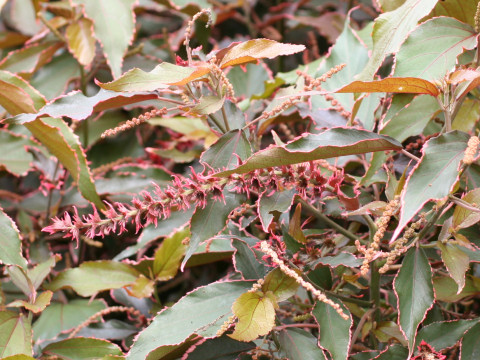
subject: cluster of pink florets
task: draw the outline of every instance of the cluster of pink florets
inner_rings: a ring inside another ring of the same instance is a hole
[[[206,175],[200,174],[193,171],[189,177],[175,175],[171,184],[165,188],[156,185],[152,192],[144,191],[129,204],[119,203],[106,203],[106,209],[102,211],[102,218],[95,206],[91,214],[80,216],[75,208],[72,216],[66,212],[62,218],[55,217],[52,224],[42,230],[49,233],[65,233],[65,237],[78,240],[81,234],[89,238],[103,237],[112,233],[121,234],[127,230],[127,225],[131,223],[135,224],[137,233],[142,227],[151,224],[157,225],[158,221],[169,217],[172,211],[179,211],[186,210],[192,206],[205,208],[207,201],[224,201],[224,191],[256,196],[264,192],[268,194],[272,192],[295,188],[299,196],[309,201],[320,198],[329,180],[321,174],[321,167],[314,162],[304,165],[289,165],[278,168],[259,169],[245,174],[233,174],[227,177],[216,177],[212,171]],[[338,175],[330,178],[334,183],[338,182]]]

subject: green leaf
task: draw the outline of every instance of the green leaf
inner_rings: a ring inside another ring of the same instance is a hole
[[[260,96],[265,92],[265,82],[270,80],[269,70],[266,66],[251,64],[245,65],[246,71],[245,71],[240,67],[235,67],[229,70],[227,77],[233,86],[236,97],[244,97],[249,100],[251,97],[256,98],[255,95]]]
[[[452,130],[457,130],[469,133],[475,125],[477,121],[480,117],[480,101],[476,99],[465,98],[463,103],[460,108],[452,123]]]
[[[457,320],[440,322],[436,322],[422,328],[418,333],[416,340],[416,345],[420,344],[423,339],[425,341],[437,351],[454,346],[464,335],[469,330],[474,326],[479,323],[479,319],[465,320]]]
[[[79,91],[69,93],[54,100],[42,108],[35,114],[22,114],[8,120],[9,122],[23,124],[30,122],[40,117],[49,116],[57,118],[62,117],[68,117],[75,120],[84,120],[95,112],[103,111],[139,102],[158,98],[157,94],[139,92],[127,93],[120,93],[101,89],[96,95],[88,97]]]
[[[457,302],[462,299],[466,297],[474,295],[480,292],[480,290],[475,287],[473,282],[471,278],[469,277],[466,278],[465,285],[462,290],[458,295],[457,293],[458,289],[458,285],[451,277],[447,276],[437,276],[433,278],[433,283],[435,292],[435,296],[437,301],[451,302]]]
[[[465,50],[473,49],[476,45],[476,35],[472,27],[453,18],[441,17],[429,20],[419,25],[407,38],[396,55],[396,59],[394,76],[399,77],[411,76],[428,80],[441,80],[455,66],[457,57]],[[428,47],[424,45],[428,43]]]
[[[351,82],[355,75],[359,74],[368,62],[369,56],[367,49],[360,41],[350,26],[350,21],[347,16],[343,30],[330,50],[328,56],[320,65],[315,73],[315,77],[320,77],[334,67],[341,64],[346,64],[346,67],[339,72],[335,74],[326,82],[322,84],[322,89],[329,91],[333,91]],[[353,94],[335,93],[331,94],[347,111],[351,111],[354,105],[355,101]],[[325,100],[325,96],[312,96],[311,101],[312,105],[312,109],[330,109],[332,106],[330,102]],[[314,63],[308,65],[313,67]]]
[[[39,146],[25,136],[12,133],[5,131],[0,131],[0,167],[4,168],[9,172],[19,176],[25,176],[32,167],[33,157],[31,153],[27,151],[26,146],[33,146],[37,147]]]
[[[428,16],[428,18],[443,16],[454,18],[473,27],[475,24],[475,20],[473,14],[475,14],[477,8],[478,0],[443,0],[438,2],[434,8]]]
[[[480,213],[467,209],[461,206],[457,205],[455,208],[453,215],[453,220],[452,224],[454,229],[460,229],[469,227],[480,221]],[[471,204],[476,203],[477,205],[480,201],[480,188],[476,188],[466,193],[461,199],[466,202]]]
[[[49,149],[50,152],[57,157],[60,162],[69,170],[79,189],[83,197],[92,202],[101,210],[105,207],[96,191],[95,185],[91,176],[84,150],[81,146],[78,136],[74,134],[72,130],[62,119],[48,118],[43,118],[24,124],[40,142]]]
[[[19,231],[16,225],[10,217],[4,213],[3,209],[0,208],[0,262],[7,265],[17,265],[25,269],[27,268],[27,263],[26,259],[22,256],[22,250],[21,239]]]
[[[213,337],[227,319],[232,315],[231,308],[234,301],[243,293],[251,288],[253,282],[237,281],[235,282],[223,282],[213,283],[190,292],[171,307],[164,310],[157,315],[147,328],[142,331],[137,337],[127,356],[128,360],[144,359],[152,351],[161,347],[179,344],[193,334],[197,334],[206,337]]]
[[[382,342],[388,342],[392,339],[396,340],[404,346],[408,346],[407,342],[397,323],[390,321],[383,321],[379,322],[373,332],[378,339]]]
[[[329,266],[335,268],[339,266],[344,266],[348,267],[353,268],[360,266],[363,262],[363,260],[356,257],[353,254],[344,252],[340,252],[340,253],[334,256],[326,256],[316,259],[312,265],[313,268],[320,264]]]
[[[400,221],[392,238],[396,238],[404,227],[423,206],[427,201],[441,199],[448,195],[458,178],[458,174],[460,163],[463,158],[469,136],[467,134],[454,131],[429,140],[422,149],[423,155],[420,161],[415,167],[406,182],[404,190],[401,197],[401,204]]]
[[[82,18],[77,21],[69,24],[66,29],[65,36],[66,37],[69,50],[82,66],[89,67],[94,58],[95,54],[95,38],[93,32],[93,22],[86,18]]]
[[[244,131],[240,130],[231,130],[223,135],[201,155],[201,162],[207,164],[214,169],[232,169],[238,165],[238,159],[243,160],[247,159],[252,153],[251,145]]]
[[[76,338],[67,339],[52,343],[43,348],[42,353],[49,356],[56,356],[63,359],[76,360],[97,359],[109,355],[121,356],[123,353],[117,345],[106,340],[91,338],[84,338],[80,337]]]
[[[383,121],[383,125],[380,131],[381,134],[390,136],[401,142],[405,141],[408,137],[417,135],[422,133],[425,127],[433,116],[439,112],[440,108],[435,97],[424,95],[420,95],[415,97],[412,101],[395,113],[389,109]],[[402,98],[395,95],[393,99],[394,103]],[[397,108],[392,105],[391,109]]]
[[[188,354],[188,360],[231,360],[232,358],[250,350],[256,347],[255,343],[251,342],[242,342],[234,340],[227,336],[223,336],[215,339],[210,339],[195,347],[194,351]]]
[[[428,310],[433,306],[434,300],[434,294],[432,280],[432,272],[429,264],[428,259],[421,248],[413,248],[407,252],[400,269],[394,281],[394,290],[398,300],[398,307],[399,317],[398,322],[408,342],[409,346],[410,354],[414,351],[414,345],[418,327],[425,317]]]
[[[131,266],[124,263],[105,260],[103,261],[91,261],[83,262],[79,267],[66,270],[61,273],[52,280],[45,288],[55,291],[62,288],[69,287],[82,296],[91,296],[103,290],[117,289],[134,283],[137,279],[140,273]],[[98,276],[101,272],[102,276]]]
[[[275,299],[262,292],[248,292],[241,295],[234,303],[231,310],[238,319],[234,332],[227,336],[239,341],[251,341],[256,339],[261,336],[268,334],[273,328],[275,324],[275,309],[277,306]]]
[[[72,329],[76,327],[91,316],[106,308],[105,303],[101,300],[92,300],[74,299],[65,304],[63,303],[53,303],[45,309],[37,320],[33,323],[33,337],[35,341],[54,338],[61,333]]]
[[[407,36],[415,27],[420,19],[429,14],[436,4],[438,0],[407,0],[405,3],[393,11],[385,13],[376,18],[374,25],[372,36],[374,41],[374,46],[373,51],[367,64],[362,72],[359,76],[359,80],[371,80],[387,55],[397,52],[400,46],[404,41]]]
[[[289,55],[297,53],[305,49],[305,45],[298,45],[279,43],[273,40],[265,39],[253,39],[233,46],[227,50],[221,60],[219,65],[222,69],[229,66],[240,65],[260,59],[266,58],[271,59],[283,55]]]
[[[94,0],[75,0],[74,3],[84,6],[84,10],[85,16],[93,21],[94,27],[94,34],[101,44],[104,53],[113,75],[116,78],[120,76],[124,55],[128,47],[132,42],[135,30],[135,16],[133,10],[133,6],[136,0],[102,0],[101,2]]]
[[[0,358],[18,354],[33,355],[32,346],[32,338],[30,321],[23,315],[10,311],[0,311]]]
[[[346,360],[348,356],[351,338],[351,327],[353,324],[353,320],[351,314],[340,301],[332,299],[332,301],[340,305],[345,314],[349,315],[349,320],[343,319],[336,311],[333,307],[323,302],[318,301],[312,311],[313,316],[320,327],[319,342],[320,346],[331,354],[333,360]]]
[[[233,170],[223,171],[215,175],[219,177],[225,177],[234,173],[241,174],[255,170],[269,167],[293,164],[334,157],[379,151],[390,150],[398,150],[402,148],[400,143],[393,139],[367,131],[349,128],[333,128],[318,134],[307,134],[283,146],[271,146],[254,154],[242,165]]]
[[[263,263],[259,262],[258,257],[262,257],[263,253],[257,254],[255,249],[251,248],[246,242],[240,239],[234,238],[232,241],[232,246],[236,249],[234,255],[234,265],[236,270],[242,274],[243,279],[248,280],[256,280],[262,278],[266,275],[269,270]]]
[[[36,314],[43,311],[50,303],[53,293],[48,290],[42,293],[34,300],[36,301],[32,303],[22,300],[17,300],[8,304],[7,307],[23,307],[28,310]]]
[[[272,292],[278,302],[286,300],[295,294],[297,290],[299,285],[294,278],[290,277],[283,273],[280,268],[276,268],[268,273],[264,280],[262,287],[262,291],[265,293]]]
[[[199,103],[193,107],[190,111],[194,114],[203,115],[208,115],[216,112],[221,109],[224,103],[225,99],[224,97],[212,96],[203,96],[199,99]]]
[[[276,191],[270,194],[263,192],[260,196],[258,203],[258,212],[262,227],[265,232],[267,232],[275,217],[277,217],[286,212],[291,208],[295,194],[296,193],[295,189],[290,189],[283,191]]]
[[[463,338],[460,351],[461,355],[461,360],[474,360],[480,358],[480,343],[478,340],[478,336],[480,333],[480,324],[477,324],[468,331]]]
[[[204,208],[197,207],[191,219],[191,236],[188,248],[181,266],[182,271],[190,257],[194,254],[200,243],[213,237],[219,233],[226,225],[230,212],[240,205],[240,197],[225,190],[224,195],[225,202],[216,200],[210,197],[207,204]]]
[[[177,273],[184,255],[186,246],[182,242],[186,237],[190,236],[190,232],[188,229],[184,229],[177,232],[171,236],[163,240],[159,248],[156,250],[154,259],[153,268],[155,278],[160,281],[165,281],[174,277]]]
[[[409,353],[408,349],[398,344],[394,344],[389,347],[386,351],[382,352],[379,356],[374,359],[378,360],[403,360],[408,358],[409,354]]]
[[[317,339],[310,333],[302,329],[294,328],[289,328],[280,331],[278,335],[278,340],[281,346],[281,348],[285,353],[289,360],[327,360],[322,350],[317,345]]]
[[[458,286],[457,295],[461,292],[465,285],[465,274],[469,267],[470,260],[469,256],[458,247],[458,245],[447,243],[443,243],[439,241],[438,246],[441,251],[442,259],[451,277],[454,279]]]
[[[160,88],[165,88],[171,85],[184,85],[192,81],[201,77],[209,72],[209,69],[205,67],[187,67],[175,65],[164,62],[155,67],[152,71],[148,72],[135,68],[127,72],[116,80],[108,83],[97,83],[102,89],[117,91],[132,91],[136,92],[141,91],[154,91]]]

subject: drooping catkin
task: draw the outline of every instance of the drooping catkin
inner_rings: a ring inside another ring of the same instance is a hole
[[[475,160],[475,156],[477,152],[480,141],[478,137],[476,136],[471,136],[467,144],[467,148],[465,151],[463,161],[464,164],[468,165],[472,164]]]
[[[134,118],[121,125],[111,129],[106,130],[101,136],[102,139],[108,137],[113,136],[120,132],[122,132],[135,127],[153,117],[161,116],[166,114],[167,110],[165,107],[161,109],[154,109],[141,115],[137,118]]]

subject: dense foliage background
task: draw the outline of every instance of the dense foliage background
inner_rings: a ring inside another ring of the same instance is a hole
[[[0,358],[17,359],[293,359],[480,359],[480,186],[480,167],[477,160],[479,116],[480,9],[476,0],[273,1],[251,0],[0,0],[0,271]]]

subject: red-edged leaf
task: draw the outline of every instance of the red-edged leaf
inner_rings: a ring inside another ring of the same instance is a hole
[[[282,55],[290,55],[305,50],[305,45],[299,45],[280,43],[273,40],[265,39],[254,39],[239,44],[232,47],[227,51],[221,60],[219,66],[223,68],[236,65],[240,65],[264,58],[272,59]]]
[[[318,134],[306,134],[285,145],[279,146],[271,146],[254,154],[241,165],[235,169],[221,172],[214,175],[220,177],[225,177],[235,173],[242,174],[258,169],[299,163],[340,156],[387,150],[398,150],[402,148],[401,144],[389,137],[376,134],[372,132],[349,128],[333,128]]]
[[[0,263],[10,265],[17,265],[25,269],[26,269],[27,265],[26,259],[22,256],[22,247],[20,233],[14,221],[9,216],[4,213],[3,209],[0,208]]]
[[[55,99],[34,114],[22,114],[8,120],[17,123],[28,123],[42,116],[61,117],[68,117],[77,120],[84,120],[94,112],[104,111],[109,109],[116,108],[139,102],[158,98],[157,94],[151,93],[138,92],[126,93],[120,93],[101,89],[96,95],[89,97],[85,96],[79,91],[73,92]]]
[[[75,338],[67,339],[51,343],[42,349],[43,354],[69,360],[78,360],[100,358],[108,358],[108,356],[121,356],[123,353],[118,345],[112,343],[106,340],[93,338],[85,338],[79,337]]]
[[[412,77],[402,77],[394,78],[393,77],[375,81],[355,81],[347,85],[336,91],[338,93],[364,93],[362,92],[371,93],[379,92],[392,93],[403,93],[426,94],[433,96],[438,96],[440,92],[434,84],[426,80]]]
[[[32,334],[30,320],[25,315],[10,311],[0,311],[0,358],[5,358],[5,357],[18,354],[33,355],[32,350]]]
[[[97,83],[102,89],[117,91],[154,91],[160,88],[165,88],[171,85],[176,85],[181,86],[201,77],[211,71],[206,67],[186,67],[175,65],[168,63],[161,63],[155,67],[152,71],[148,72],[135,68],[127,72],[116,80],[108,83]]]
[[[459,88],[461,90],[457,94],[457,98],[461,98],[468,94],[472,90],[480,85],[480,72],[473,69],[463,69],[455,71],[451,74],[449,80],[453,85],[457,85],[462,84]]]
[[[68,25],[66,31],[66,38],[68,43],[68,47],[70,51],[82,66],[89,66],[93,60],[95,55],[95,40],[93,32],[93,23],[90,19],[82,18]]]
[[[413,248],[407,254],[404,259],[401,267],[394,281],[394,288],[398,301],[398,323],[408,342],[410,354],[413,352],[417,333],[417,328],[424,319],[428,310],[432,307],[435,300],[432,279],[432,273],[428,259],[421,248]]]

